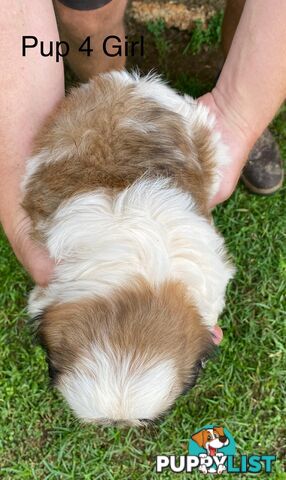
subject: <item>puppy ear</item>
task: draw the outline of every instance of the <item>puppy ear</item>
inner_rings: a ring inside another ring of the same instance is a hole
[[[65,367],[72,362],[73,350],[66,347],[73,341],[69,339],[68,321],[71,321],[74,311],[64,305],[49,307],[43,313],[40,318],[37,319],[36,330],[36,336],[39,343],[45,351],[49,374],[52,384],[55,385],[58,377]]]
[[[56,305],[46,309],[46,310],[42,316],[41,320],[38,325],[37,332],[37,336],[41,345],[45,348],[47,348],[54,351],[60,349],[63,337],[67,326],[67,322],[68,316],[66,313],[67,308],[63,305]]]
[[[45,311],[29,320],[32,329],[36,340],[41,347],[42,347],[46,354],[46,359],[48,366],[48,371],[51,383],[53,387],[56,383],[60,370],[54,366],[49,344],[45,329],[45,323],[47,311]]]
[[[93,321],[87,322],[85,317],[87,306],[84,302],[82,309],[79,304],[71,303],[65,303],[52,306],[46,309],[37,327],[37,337],[40,344],[46,351],[50,374],[51,378],[56,378],[58,374],[69,370],[79,356],[82,349],[93,339]]]
[[[203,447],[205,445],[206,441],[206,431],[204,430],[202,430],[198,432],[191,437],[200,447]]]
[[[218,433],[219,436],[225,436],[223,427],[214,427],[214,431],[217,433]]]

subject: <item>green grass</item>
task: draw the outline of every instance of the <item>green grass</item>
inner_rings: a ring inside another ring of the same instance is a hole
[[[166,68],[167,58],[168,53],[170,49],[170,43],[167,39],[167,32],[165,23],[163,19],[160,19],[155,21],[149,21],[146,26],[148,31],[152,34],[157,51],[158,55],[159,62],[161,69],[164,69],[165,76],[168,73]]]
[[[199,20],[195,22],[195,26],[190,35],[190,39],[184,50],[185,55],[187,53],[197,54],[201,52],[204,47],[216,46],[219,44],[221,36],[221,29],[223,18],[223,11],[219,11],[211,17],[208,22],[207,26],[203,25],[202,21]]]
[[[190,38],[183,51],[184,54],[190,53],[193,54],[197,54],[201,52],[203,48],[218,46],[221,36],[221,29],[223,18],[223,11],[218,11],[211,17],[205,26],[201,20],[197,20],[193,29],[190,34]],[[147,30],[152,34],[159,58],[160,62],[163,66],[170,48],[170,43],[167,37],[167,31],[165,23],[163,19],[158,19],[158,20],[146,22]]]
[[[160,454],[187,454],[188,440],[194,430],[208,423],[222,424],[231,431],[237,443],[239,453],[276,454],[278,459],[272,475],[260,474],[259,479],[285,480],[286,430],[285,380],[286,374],[286,311],[286,244],[285,187],[272,197],[259,197],[248,194],[243,186],[239,186],[230,200],[215,209],[215,222],[224,236],[237,268],[237,273],[228,290],[226,309],[220,320],[225,336],[216,361],[209,362],[197,386],[184,397],[180,398],[172,411],[161,424],[139,430],[135,428],[122,430],[110,427],[82,426],[75,419],[57,392],[49,388],[47,369],[43,352],[34,342],[26,322],[25,305],[32,283],[17,262],[3,234],[0,237],[0,274],[1,282],[0,305],[0,385],[0,462],[2,479],[136,479],[176,478],[187,479],[191,475],[166,473],[159,475],[155,474],[155,455]],[[279,142],[284,159],[286,159],[286,107],[273,123],[272,129]],[[191,93],[200,86],[185,78],[178,81],[186,92]],[[236,479],[253,478],[249,475],[235,475]],[[202,478],[196,472],[191,478]],[[230,474],[223,477],[229,480]]]
[[[211,83],[202,82],[199,78],[195,77],[189,77],[185,74],[180,74],[176,79],[174,83],[174,88],[178,91],[180,91],[188,94],[195,98],[199,97],[213,88],[213,84]]]

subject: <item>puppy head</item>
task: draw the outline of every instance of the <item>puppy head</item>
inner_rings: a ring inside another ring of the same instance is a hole
[[[185,288],[181,283],[169,282],[158,288],[152,288],[144,281],[135,281],[132,288],[121,289],[110,299],[84,299],[76,303],[70,303],[53,306],[44,313],[39,325],[39,333],[40,341],[47,350],[47,354],[54,385],[60,390],[77,416],[87,422],[137,424],[154,419],[166,411],[183,391],[194,384],[198,375],[202,360],[208,356],[214,345],[210,332],[202,323],[196,308],[186,296]]]
[[[223,427],[213,427],[213,428],[201,430],[192,436],[192,438],[200,447],[207,448],[208,445],[213,448],[218,449],[228,444],[229,440],[225,434]]]

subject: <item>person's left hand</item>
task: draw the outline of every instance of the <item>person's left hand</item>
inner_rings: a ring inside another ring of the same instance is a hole
[[[51,279],[54,269],[54,262],[49,256],[47,251],[30,238],[31,222],[22,208],[19,205],[13,213],[12,209],[8,212],[9,216],[3,222],[3,227],[6,234],[15,254],[20,262],[32,277],[36,284],[42,286],[46,286]]]

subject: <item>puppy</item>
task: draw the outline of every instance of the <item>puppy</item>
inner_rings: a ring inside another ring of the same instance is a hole
[[[46,247],[56,263],[54,276],[47,288],[35,287],[29,298],[29,313],[34,316],[40,340],[45,348],[54,384],[61,392],[77,416],[87,422],[140,424],[158,417],[169,408],[180,394],[195,383],[202,362],[213,348],[218,317],[224,306],[225,289],[234,272],[226,257],[223,240],[212,225],[208,201],[216,193],[219,183],[219,167],[227,162],[227,153],[217,134],[213,133],[214,120],[206,108],[187,96],[181,97],[155,76],[142,77],[122,71],[99,75],[86,84],[72,90],[42,131],[36,143],[33,156],[29,159],[23,185],[25,195],[23,205],[32,222],[34,238]]]

